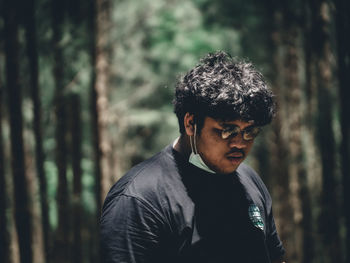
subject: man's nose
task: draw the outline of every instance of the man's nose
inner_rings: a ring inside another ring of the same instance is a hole
[[[244,134],[240,133],[238,134],[234,137],[233,138],[229,138],[229,147],[232,148],[237,148],[242,149],[246,148],[247,144],[247,141],[243,139],[243,135]]]

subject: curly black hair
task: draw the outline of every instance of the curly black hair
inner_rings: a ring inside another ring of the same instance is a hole
[[[174,103],[174,111],[177,116],[181,133],[185,132],[183,120],[186,113],[193,114],[199,131],[201,130],[204,120],[206,116],[222,121],[233,120],[254,121],[255,125],[262,126],[270,123],[275,113],[276,108],[273,95],[271,91],[267,86],[261,73],[257,71],[251,63],[236,60],[222,50],[218,52],[209,54],[200,61],[200,63],[191,70],[177,82],[176,86]]]

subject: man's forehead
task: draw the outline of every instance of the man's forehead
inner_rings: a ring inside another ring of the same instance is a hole
[[[254,125],[254,120],[246,121],[247,120],[243,120],[237,119],[239,120],[217,120],[217,122],[220,126],[224,128],[228,128],[238,126],[241,128],[244,127],[242,128],[248,127]]]

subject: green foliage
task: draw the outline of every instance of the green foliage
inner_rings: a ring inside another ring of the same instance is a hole
[[[94,167],[93,163],[90,159],[84,158],[81,163],[83,172],[82,181],[82,187],[83,191],[82,194],[82,198],[84,210],[85,210],[90,214],[94,214],[96,210],[95,186],[94,177],[93,170],[94,172]]]
[[[179,74],[187,71],[197,63],[198,59],[208,53],[218,50],[225,50],[236,56],[241,55],[240,36],[236,29],[220,27],[215,25],[208,27],[202,12],[194,2],[182,0],[177,2],[156,0],[152,1],[141,0],[136,3],[129,1],[120,1],[113,10],[113,19],[111,36],[112,60],[111,105],[114,115],[119,117],[115,127],[111,128],[113,134],[122,134],[117,139],[124,138],[124,145],[118,148],[122,156],[129,155],[122,163],[128,163],[123,170],[127,169],[133,164],[146,158],[174,140],[178,135],[178,127],[176,118],[172,111],[172,101],[176,80]]]
[[[48,194],[47,199],[48,197],[49,213],[49,217],[50,223],[54,230],[57,226],[57,219],[58,221],[57,212],[56,196],[57,184],[57,168],[54,162],[52,161],[47,161],[44,163],[44,167],[46,174],[47,183],[48,189]]]

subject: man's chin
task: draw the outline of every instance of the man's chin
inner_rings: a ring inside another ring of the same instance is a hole
[[[224,169],[222,168],[220,169],[216,169],[215,171],[220,174],[231,174],[238,168],[239,164],[238,164],[234,166],[230,165],[231,166]]]
[[[245,159],[242,157],[240,158],[227,158],[229,164],[228,165],[227,170],[226,168],[227,173],[231,173],[234,172],[243,161]]]
[[[234,172],[242,162],[243,162],[244,158],[228,158],[223,162],[222,162],[220,166],[212,166],[208,165],[210,169],[211,169],[217,173],[220,174],[230,174]]]
[[[228,157],[227,159],[231,165],[232,166],[237,168],[239,165],[244,159],[243,155],[242,157]]]

